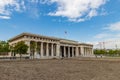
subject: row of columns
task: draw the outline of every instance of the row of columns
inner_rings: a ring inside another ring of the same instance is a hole
[[[80,46],[78,52],[79,50],[78,54],[79,52],[79,55],[84,56],[93,56],[93,49],[89,47]]]
[[[79,48],[76,47],[64,46],[61,47],[63,47],[63,54],[61,50],[60,53],[61,51],[61,55],[64,54],[64,57],[74,57],[79,55],[77,55],[78,53],[77,49]],[[67,49],[66,50],[66,48],[67,48]]]
[[[39,57],[40,55],[40,58],[44,58],[47,57],[47,58],[51,56],[52,57],[59,57],[59,50],[60,52],[59,48],[60,50],[59,45],[58,43],[50,43],[42,42],[38,42],[41,44],[37,44],[37,46],[40,45],[40,48],[38,53],[35,49],[35,54],[36,56],[39,52],[40,53]],[[30,41],[28,41],[25,43],[29,46],[28,51],[27,53],[31,53],[30,46]],[[37,41],[36,43],[38,43]],[[50,54],[51,54],[51,55],[50,56]]]
[[[90,48],[84,47],[84,56],[89,56],[93,55],[93,51],[92,48]]]
[[[40,42],[39,46],[40,44],[40,55],[41,59],[43,56],[43,58],[48,57],[46,58],[51,57],[61,57],[62,55],[60,54],[64,54],[64,57],[76,57],[80,56],[93,55],[93,49],[88,47],[80,46],[75,47],[77,46],[68,46],[61,45],[60,47],[60,44],[61,43],[52,43]],[[30,53],[30,41],[28,41],[25,43],[29,46],[28,50],[28,53]],[[61,46],[64,47],[62,48],[63,50],[62,52],[60,48],[62,47]],[[37,52],[36,53],[37,55]]]
[[[64,57],[68,57],[66,55],[67,53],[69,58],[72,51],[72,56],[72,57],[77,56],[75,57],[84,56],[88,55],[86,56],[93,55],[93,51],[92,48],[87,48],[82,46],[78,47],[71,47],[67,46],[62,46],[64,47],[64,51],[63,54],[64,52]],[[66,51],[66,47],[68,48],[68,52]],[[70,48],[72,48],[72,50],[70,53]]]
[[[49,57],[49,56],[51,56],[51,57],[56,56],[57,57],[59,56],[59,50],[58,50],[59,49],[59,45],[58,44],[53,44],[53,43],[43,43],[43,42],[41,42],[40,53],[41,53],[41,57],[44,57],[45,56]],[[46,44],[46,49],[44,49],[44,47],[45,45],[44,44]],[[49,50],[49,45],[50,45],[50,50]],[[50,53],[52,54],[50,55]],[[45,53],[46,55],[44,55]],[[47,50],[45,51],[45,50]],[[50,52],[51,51],[51,52]]]

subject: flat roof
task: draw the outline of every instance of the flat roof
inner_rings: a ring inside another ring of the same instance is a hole
[[[22,33],[8,40],[11,41],[22,36],[28,35],[29,36],[41,37],[46,38],[58,40],[63,40],[68,41],[77,42],[77,41],[66,39],[60,38],[52,37],[41,35],[30,33],[25,32],[23,33]]]

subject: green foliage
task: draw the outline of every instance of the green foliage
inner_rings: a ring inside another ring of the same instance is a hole
[[[3,54],[1,53],[6,53],[10,52],[9,46],[8,42],[4,41],[0,41],[0,53]]]
[[[22,54],[26,54],[28,49],[28,46],[23,42],[25,41],[20,41],[22,42],[19,42],[15,45],[14,50],[18,55],[19,53],[21,57]]]
[[[107,53],[107,51],[103,49],[100,50],[96,49],[94,51],[95,56],[96,55],[102,55],[106,53]]]
[[[109,55],[113,56],[115,54],[115,50],[109,50]]]
[[[35,52],[36,48],[36,42],[34,42],[32,41],[30,45],[30,48],[32,52]]]
[[[95,55],[99,55],[112,56],[120,56],[120,50],[118,49],[115,50],[111,49],[107,50],[103,49],[95,49],[94,52]]]

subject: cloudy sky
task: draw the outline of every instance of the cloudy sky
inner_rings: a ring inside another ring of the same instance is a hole
[[[0,0],[0,40],[7,40],[12,37],[23,32],[27,32],[44,35],[70,39],[75,40],[82,42],[94,42],[108,40],[116,40],[120,39],[120,0]],[[67,32],[66,34],[64,33]]]

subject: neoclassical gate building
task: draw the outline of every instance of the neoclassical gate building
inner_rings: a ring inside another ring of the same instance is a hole
[[[18,42],[23,41],[29,46],[26,56],[31,56],[32,52],[31,47],[30,47],[33,42],[37,43],[36,44],[36,48],[38,49],[35,50],[34,57],[37,58],[43,59],[52,58],[60,58],[64,57],[67,58],[76,57],[89,56],[93,56],[93,45],[84,43],[79,43],[76,41],[66,39],[51,37],[40,35],[28,33],[23,33],[19,35],[17,35],[17,36],[10,39],[9,42],[10,45],[13,46]]]

